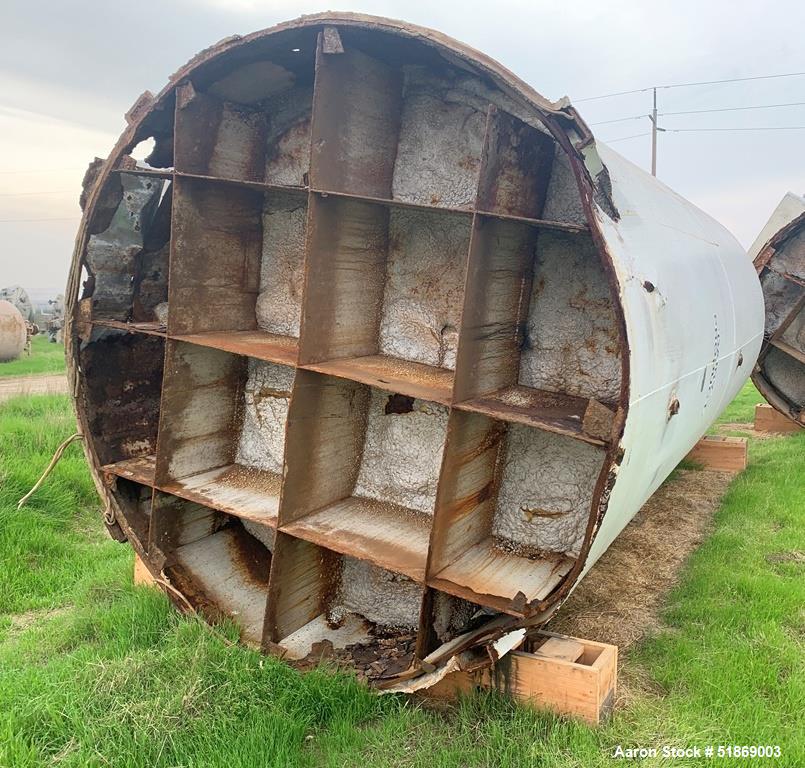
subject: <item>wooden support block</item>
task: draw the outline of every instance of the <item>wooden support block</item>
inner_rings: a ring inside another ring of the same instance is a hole
[[[501,659],[492,667],[475,672],[454,672],[423,693],[429,697],[448,698],[480,688],[495,689],[528,705],[552,711],[557,714],[579,718],[591,724],[600,724],[610,713],[614,703],[617,686],[617,646],[540,631],[531,636],[531,644],[537,644],[534,651],[512,651]],[[576,660],[571,661],[566,658],[577,654]]]
[[[747,465],[747,439],[742,437],[720,436],[707,435],[698,442],[686,457],[688,461],[695,462],[703,465],[705,469],[738,472],[744,470]]]
[[[153,577],[141,558],[135,553],[133,576],[133,581],[135,585],[155,586],[155,582]]]
[[[786,417],[770,405],[765,403],[756,405],[755,411],[754,426],[755,431],[758,431],[783,434],[792,433],[800,431],[802,427],[794,421]]]
[[[550,658],[561,659],[570,662],[576,662],[583,654],[585,649],[583,644],[573,638],[561,637],[550,637],[546,642],[539,646],[534,652],[538,655]]]

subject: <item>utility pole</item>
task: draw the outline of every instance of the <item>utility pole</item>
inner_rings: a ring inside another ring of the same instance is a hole
[[[652,113],[648,116],[652,122],[652,146],[651,169],[652,175],[656,177],[657,145],[657,133],[665,130],[657,126],[657,90],[655,86],[653,89],[653,106]]]

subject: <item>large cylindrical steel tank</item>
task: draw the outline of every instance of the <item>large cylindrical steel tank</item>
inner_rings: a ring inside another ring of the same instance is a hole
[[[762,296],[751,262],[731,233],[665,186],[598,142],[567,100],[552,103],[483,54],[428,29],[362,15],[324,13],[224,41],[198,54],[159,95],[144,94],[128,114],[129,126],[106,162],[91,169],[67,296],[68,358],[86,450],[114,532],[125,536],[154,572],[207,616],[230,615],[246,639],[302,657],[323,638],[338,648],[370,645],[390,630],[410,654],[422,655],[461,632],[480,608],[510,615],[509,625],[546,620],[747,380],[764,333]],[[136,168],[128,152],[151,137],[150,169]]]
[[[765,302],[765,327],[764,342],[752,375],[753,382],[771,405],[781,413],[801,426],[805,426],[805,200],[788,194],[774,213],[779,217],[783,217],[786,223],[773,233],[757,252],[754,262],[762,286]]]
[[[26,323],[18,309],[8,301],[0,299],[0,362],[6,362],[18,358],[23,352],[27,339]]]

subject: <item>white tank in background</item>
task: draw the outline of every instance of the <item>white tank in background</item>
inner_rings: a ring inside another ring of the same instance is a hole
[[[35,313],[33,305],[27,292],[22,286],[16,285],[0,289],[0,300],[5,300],[9,302],[17,308],[25,321],[33,323],[35,318]]]
[[[805,197],[789,191],[782,198],[748,251],[750,257],[753,261],[758,255],[760,251],[779,230],[801,214],[805,212]]]

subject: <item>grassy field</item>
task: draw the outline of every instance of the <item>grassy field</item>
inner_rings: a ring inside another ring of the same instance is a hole
[[[784,758],[755,764],[795,766],[805,753],[805,674],[803,667],[805,525],[802,516],[804,435],[751,441],[749,469],[734,481],[715,520],[714,533],[691,558],[664,614],[665,628],[630,651],[623,667],[632,694],[610,723],[599,729],[517,707],[493,695],[477,695],[442,713],[425,709],[402,698],[376,697],[348,678],[322,669],[302,676],[273,659],[228,644],[195,618],[176,615],[159,591],[131,586],[131,550],[107,539],[100,522],[98,503],[78,446],[71,447],[46,484],[23,511],[14,502],[30,487],[55,448],[75,427],[66,397],[14,399],[0,407],[0,766],[191,766],[195,767],[310,766],[600,766],[611,765],[613,747],[780,744]],[[757,395],[748,387],[721,420],[731,423],[751,420]],[[657,760],[647,765],[702,765],[700,759]],[[713,764],[738,765],[745,761],[725,759]],[[221,628],[233,640],[233,627]]]
[[[18,359],[13,361],[0,363],[0,376],[16,376],[40,374],[57,373],[65,370],[64,346],[61,344],[49,343],[46,333],[34,336],[31,342],[31,355],[24,354]]]

